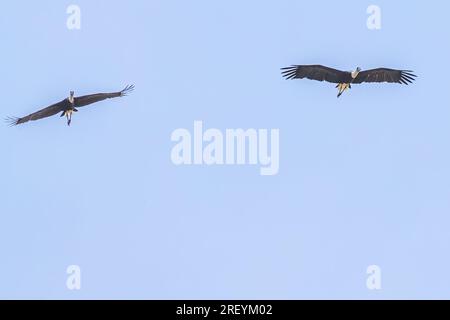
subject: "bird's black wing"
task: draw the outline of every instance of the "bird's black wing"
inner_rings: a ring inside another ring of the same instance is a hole
[[[382,82],[407,84],[413,82],[417,76],[412,73],[414,71],[404,70],[399,70],[384,68],[380,68],[376,69],[368,70],[360,72],[357,77],[353,81],[353,83],[374,82]]]
[[[122,91],[110,93],[100,93],[88,95],[77,97],[75,97],[75,107],[81,107],[95,103],[106,99],[120,97],[125,96],[129,93],[134,90],[134,85],[130,85],[125,87]]]
[[[349,72],[346,72],[331,68],[320,65],[293,65],[293,66],[282,68],[282,75],[287,79],[301,79],[305,78],[313,80],[321,81],[325,81],[333,83],[339,83],[343,81],[349,77]]]
[[[33,121],[41,119],[52,116],[64,110],[64,107],[66,103],[66,99],[59,102],[43,109],[29,115],[21,118],[15,117],[10,117],[5,120],[11,125],[17,125],[28,122],[29,121]]]

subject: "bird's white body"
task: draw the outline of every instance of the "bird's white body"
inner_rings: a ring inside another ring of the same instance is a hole
[[[351,76],[352,79],[350,83],[340,83],[337,85],[338,91],[338,96],[336,97],[341,97],[339,96],[348,89],[352,88],[351,87],[351,84],[354,79],[356,79],[359,74],[361,70],[359,67],[354,71],[352,71],[350,72]]]

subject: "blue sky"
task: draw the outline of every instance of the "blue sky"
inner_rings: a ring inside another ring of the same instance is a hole
[[[179,1],[42,1],[35,3],[17,1],[1,4],[0,25],[2,32],[2,116],[22,116],[66,97],[71,89],[78,95],[101,91],[116,91],[133,82],[137,89],[127,98],[105,101],[76,113],[70,129],[61,118],[55,117],[17,127],[0,126],[1,159],[0,201],[0,298],[80,299],[109,298],[167,299],[262,298],[266,299],[339,298],[375,299],[410,298],[449,298],[450,240],[450,169],[449,46],[447,18],[450,6],[447,2],[369,1]],[[277,176],[260,176],[255,166],[175,166],[170,159],[172,130],[192,127],[195,120],[201,120],[207,128],[276,128],[280,130],[280,169]],[[379,84],[356,86],[337,100],[334,85],[309,81],[284,81],[278,68],[294,64],[315,63],[343,69],[386,67],[415,70],[419,80],[411,86]],[[366,267],[377,264],[382,270],[382,290],[371,291],[366,288]],[[66,289],[66,267],[79,264],[82,274],[81,291]],[[381,6],[382,28],[377,31],[367,29],[367,7],[372,4]],[[66,9],[71,3],[81,7],[81,30],[68,30]]]

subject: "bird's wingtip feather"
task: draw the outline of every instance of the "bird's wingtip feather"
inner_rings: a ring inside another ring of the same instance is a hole
[[[19,122],[20,118],[16,117],[7,117],[3,119],[5,120],[4,121],[10,126],[15,126],[19,124]]]
[[[129,94],[130,92],[134,91],[135,87],[135,86],[133,83],[132,85],[128,85],[120,92],[121,94],[121,96],[125,96]]]

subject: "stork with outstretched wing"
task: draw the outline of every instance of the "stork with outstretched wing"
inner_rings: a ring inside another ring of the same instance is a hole
[[[282,75],[287,79],[302,79],[306,78],[311,80],[324,81],[337,84],[338,92],[337,97],[340,97],[345,90],[350,89],[352,84],[357,84],[375,82],[381,82],[405,84],[412,83],[417,76],[412,73],[414,71],[406,70],[399,70],[384,68],[380,68],[363,71],[359,67],[354,71],[343,71],[320,65],[293,65],[293,66],[282,68]]]
[[[77,108],[89,105],[106,99],[126,96],[129,93],[134,90],[134,85],[127,85],[122,91],[109,93],[100,93],[76,97],[74,96],[74,92],[70,91],[69,97],[61,101],[43,109],[22,118],[12,117],[5,119],[12,125],[17,125],[25,123],[29,121],[33,121],[49,117],[57,114],[61,112],[61,117],[65,116],[67,120],[67,123],[70,127],[73,112],[78,112]]]

